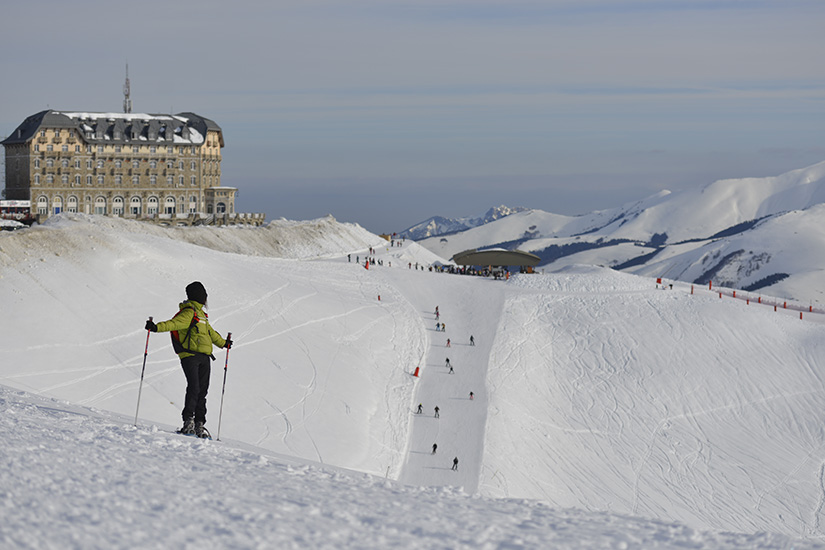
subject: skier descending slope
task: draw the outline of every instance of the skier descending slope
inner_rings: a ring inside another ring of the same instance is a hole
[[[196,281],[186,287],[187,300],[179,304],[180,310],[172,319],[155,324],[151,319],[146,322],[145,329],[154,332],[172,332],[172,340],[173,346],[180,359],[187,383],[184,405],[182,412],[183,424],[180,432],[187,435],[194,435],[208,439],[210,433],[205,429],[206,417],[206,398],[209,386],[213,344],[226,349],[231,348],[232,340],[224,338],[211,327],[204,309],[207,304],[207,292],[202,283]]]

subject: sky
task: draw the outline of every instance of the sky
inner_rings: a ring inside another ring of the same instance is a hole
[[[6,5],[0,23],[0,46],[8,53],[0,61],[4,82],[0,105],[0,135],[9,135],[28,115],[47,109],[121,111],[127,61],[134,112],[194,112],[218,122],[224,133],[222,184],[239,188],[238,211],[266,212],[268,218],[311,219],[329,214],[376,232],[400,231],[433,215],[452,217],[480,215],[493,205],[523,206],[569,215],[614,207],[658,192],[705,185],[717,179],[775,175],[825,160],[825,75],[821,72],[825,3],[818,0],[612,0],[490,1],[486,0],[348,1],[131,2],[47,0]]]

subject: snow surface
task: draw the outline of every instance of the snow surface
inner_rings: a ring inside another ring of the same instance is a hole
[[[625,272],[651,277],[666,277],[688,282],[705,282],[710,272],[715,283],[739,289],[758,287],[766,281],[773,281],[765,292],[781,297],[808,303],[825,303],[825,291],[818,282],[825,267],[825,256],[818,252],[825,246],[825,233],[821,222],[825,207],[825,161],[811,166],[771,177],[719,180],[704,187],[672,193],[664,192],[619,207],[578,216],[563,216],[536,210],[516,213],[459,233],[424,239],[419,244],[448,259],[460,251],[505,245],[542,256],[542,269],[555,271],[569,265],[582,264],[622,267]],[[620,266],[630,260],[638,260],[632,265]],[[659,250],[655,257],[644,257]]]
[[[265,228],[160,228],[131,221],[63,214],[44,226],[0,234],[0,334],[0,463],[0,548],[302,548],[306,547],[521,548],[825,548],[823,520],[825,497],[825,387],[821,370],[825,331],[821,316],[756,304],[677,283],[667,291],[653,279],[575,265],[555,274],[511,277],[508,282],[428,271],[438,258],[411,241],[398,248],[356,226],[326,218],[309,222],[280,221]],[[172,317],[190,281],[201,280],[209,291],[210,321],[220,333],[233,332],[233,350],[216,350],[207,424],[220,441],[200,441],[171,433],[179,423],[185,382],[166,334],[149,335],[138,422],[134,423],[147,334],[142,323]],[[370,245],[383,265],[362,266]],[[447,332],[435,331],[437,304]]]

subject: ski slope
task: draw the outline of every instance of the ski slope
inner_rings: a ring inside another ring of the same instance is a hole
[[[11,510],[31,485],[24,473],[26,452],[54,460],[41,447],[66,423],[86,445],[76,459],[122,484],[124,463],[93,450],[152,441],[159,460],[235,469],[245,482],[219,484],[212,495],[252,498],[255,518],[264,517],[279,482],[257,487],[245,467],[287,483],[283,466],[267,467],[262,462],[301,464],[307,478],[322,479],[331,471],[341,487],[313,488],[312,510],[322,518],[343,514],[352,531],[337,523],[346,545],[374,530],[388,536],[377,540],[431,548],[437,542],[418,518],[388,534],[376,518],[412,514],[419,495],[431,506],[461,509],[484,534],[456,530],[455,518],[427,516],[450,548],[524,540],[536,545],[569,522],[596,521],[595,537],[610,544],[659,543],[666,547],[694,540],[696,547],[784,547],[790,539],[801,548],[823,544],[825,442],[822,367],[824,326],[820,316],[750,303],[679,283],[666,291],[652,279],[575,265],[558,274],[513,277],[507,282],[430,271],[427,267],[440,259],[411,241],[398,248],[355,227],[327,220],[322,231],[307,224],[284,224],[270,236],[295,255],[291,259],[246,253],[266,238],[259,233],[224,227],[197,237],[199,244],[131,222],[62,215],[52,224],[29,231],[0,234],[0,334],[0,381],[6,418],[4,438],[17,443],[0,454],[7,465],[5,507]],[[227,375],[219,442],[193,442],[164,434],[180,423],[184,381],[166,334],[150,334],[137,428],[132,427],[146,339],[145,318],[171,318],[190,281],[201,280],[208,289],[210,324],[236,341],[224,374],[225,351],[216,349],[207,425],[216,436],[223,374]],[[63,491],[49,506],[58,520],[85,501],[103,527],[91,479],[55,463],[44,471],[54,485],[82,485],[80,502]],[[251,528],[246,547],[279,534],[300,547],[300,525],[309,532],[327,523],[300,522],[281,531],[235,513],[222,517],[219,504],[206,506],[220,529]],[[154,480],[137,498],[150,507],[162,482],[186,494],[193,490],[158,474],[165,467],[142,456],[138,463]],[[35,520],[16,510],[8,540],[20,541]],[[289,522],[289,501],[300,489],[292,485],[276,516]],[[50,498],[47,482],[26,501],[33,506]],[[505,508],[540,531],[496,517]],[[435,331],[434,307],[438,306],[447,332]],[[575,547],[581,533],[560,537],[561,546]],[[381,265],[362,266],[371,245]],[[100,497],[118,502],[128,496],[113,490]],[[36,531],[31,548],[53,539]],[[85,417],[102,417],[102,433]],[[60,439],[63,452],[74,453],[71,441]],[[270,458],[241,457],[232,448]],[[348,472],[370,475],[360,484]],[[348,499],[336,491],[357,492],[365,491]],[[384,511],[370,510],[371,499]]]

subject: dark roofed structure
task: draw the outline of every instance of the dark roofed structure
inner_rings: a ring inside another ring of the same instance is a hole
[[[459,265],[484,266],[509,266],[532,267],[537,266],[541,259],[537,256],[533,254],[517,250],[513,251],[501,249],[492,249],[479,251],[475,249],[471,249],[456,254],[450,259]]]

